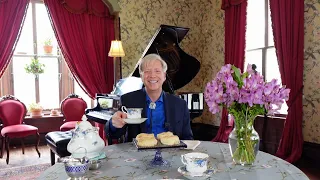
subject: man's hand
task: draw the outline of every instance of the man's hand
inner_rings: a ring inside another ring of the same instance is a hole
[[[112,117],[112,125],[117,128],[122,128],[126,123],[123,119],[127,118],[127,114],[123,112],[119,111],[117,111]]]

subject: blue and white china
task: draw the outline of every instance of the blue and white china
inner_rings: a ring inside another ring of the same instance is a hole
[[[122,112],[123,112],[127,114],[127,118],[130,119],[137,119],[141,118],[141,115],[143,108],[127,108],[124,106],[121,107]]]
[[[189,179],[196,180],[206,179],[212,175],[213,173],[214,175],[214,170],[210,169],[208,169],[202,173],[200,174],[193,174],[186,170],[186,166],[182,166],[178,168],[178,172],[181,174],[185,177]]]
[[[186,169],[187,171],[195,176],[199,175],[199,176],[206,171],[207,171],[207,167],[209,156],[208,154],[196,152],[191,152],[193,153],[189,153],[181,155],[181,159],[182,163],[186,166]]]
[[[75,158],[70,157],[66,158],[61,158],[60,161],[64,163],[65,169],[66,172],[68,176],[72,179],[83,179],[86,174],[88,171],[90,166],[89,159],[85,157],[83,158]]]
[[[85,156],[89,158],[89,159],[97,157],[100,155],[105,145],[103,139],[99,136],[98,129],[98,128],[92,126],[90,122],[88,122],[86,117],[85,114],[82,118],[82,120],[77,123],[76,127],[72,132],[72,137],[70,141],[67,146],[67,150],[70,152],[72,157],[77,158],[81,158]]]

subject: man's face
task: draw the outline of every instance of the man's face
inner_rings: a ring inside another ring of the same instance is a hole
[[[150,61],[144,64],[142,80],[148,92],[149,91],[162,91],[162,85],[166,78],[166,74],[163,70],[161,63],[159,60],[152,60],[154,61]]]

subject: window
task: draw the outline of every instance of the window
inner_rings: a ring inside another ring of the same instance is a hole
[[[270,81],[275,78],[278,79],[278,82],[281,83],[281,78],[274,46],[273,36],[271,24],[270,10],[269,7],[268,0],[248,0],[247,15],[246,45],[245,65],[245,69],[248,63],[257,65],[257,71],[261,73],[264,77],[266,81]],[[287,114],[288,107],[285,102],[280,110],[280,114]]]
[[[59,109],[61,101],[71,93],[75,93],[82,97],[87,103],[89,109],[91,106],[91,99],[85,94],[81,88],[74,88],[78,86],[73,79],[63,58],[60,53],[45,5],[39,0],[31,0],[27,12],[21,34],[12,58],[11,62],[0,80],[1,86],[0,95],[12,94],[20,100],[27,106],[33,102],[39,102],[46,109]],[[31,63],[31,59],[37,58],[40,63],[44,64],[44,72],[40,74],[28,74],[25,69],[25,66]],[[46,45],[50,46],[48,51],[48,47],[44,47]]]

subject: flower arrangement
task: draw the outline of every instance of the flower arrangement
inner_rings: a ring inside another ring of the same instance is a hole
[[[282,87],[278,84],[276,79],[274,79],[270,82],[265,82],[263,76],[254,70],[250,64],[247,67],[247,72],[241,73],[239,69],[232,65],[228,64],[223,66],[212,81],[208,83],[205,89],[204,96],[210,112],[214,114],[220,111],[220,106],[223,106],[227,108],[229,113],[234,117],[235,127],[233,131],[237,139],[236,144],[231,147],[230,148],[233,159],[236,163],[243,164],[251,164],[254,162],[258,147],[259,140],[252,138],[254,133],[253,124],[256,116],[262,114],[273,114],[281,109],[282,104],[289,99],[290,89],[286,89],[285,86]],[[229,145],[230,143],[230,135],[229,137]]]
[[[39,62],[38,58],[36,57],[31,59],[31,63],[30,64],[26,64],[24,68],[26,72],[27,73],[36,75],[44,73],[44,69],[45,65]]]

